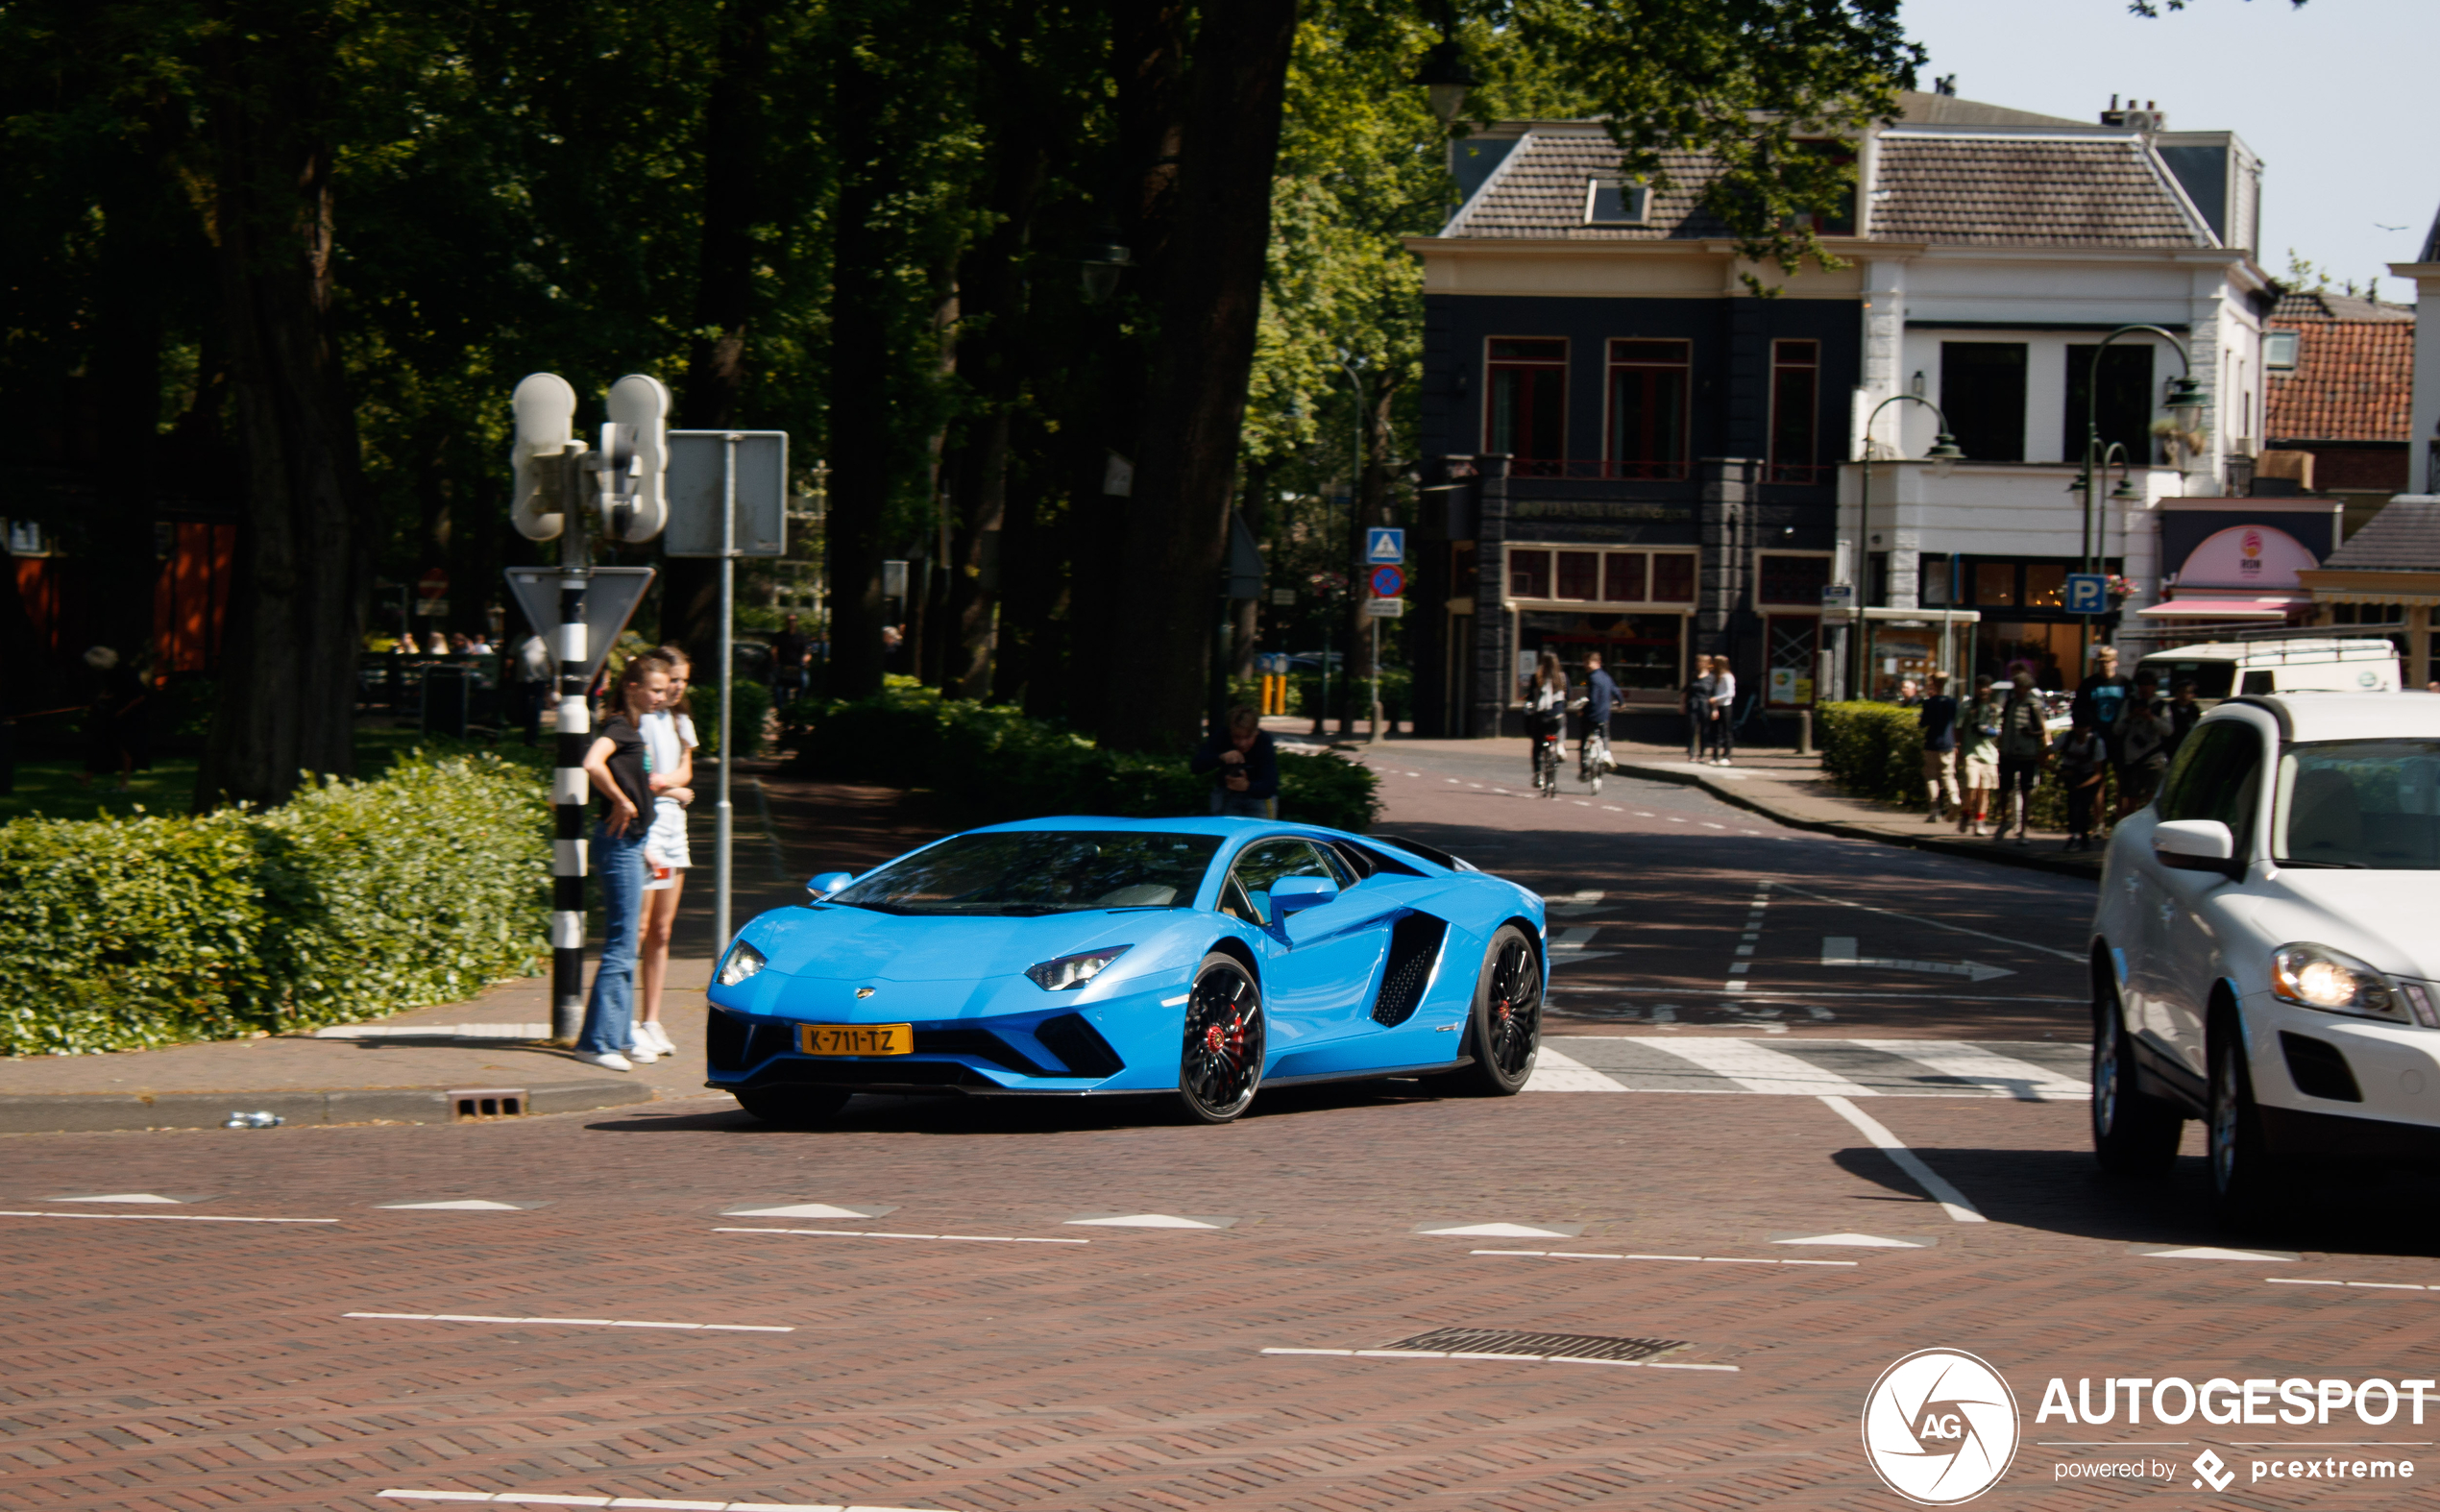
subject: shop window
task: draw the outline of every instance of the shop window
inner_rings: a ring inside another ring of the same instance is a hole
[[[1769,703],[1779,705],[1802,705],[1815,701],[1814,675],[1818,621],[1810,617],[1775,616],[1769,620],[1767,664]]]
[[[1650,599],[1655,602],[1693,603],[1696,597],[1696,567],[1694,555],[1685,553],[1655,553],[1652,559],[1652,586]]]
[[[2405,605],[2400,604],[2345,603],[2330,604],[2331,618],[2330,622],[2336,625],[2384,625],[2404,623],[2406,617]]]
[[[1509,551],[1509,592],[1511,597],[1522,599],[1547,599],[1551,596],[1550,552],[1547,550],[1513,550]]]
[[[1976,563],[1973,568],[1973,603],[1979,607],[2014,606],[2017,602],[2015,563]]]
[[[1507,453],[1514,459],[1511,470],[1521,476],[1554,475],[1565,455],[1564,434],[1567,343],[1564,339],[1492,338],[1488,343],[1486,450],[1493,453]]]
[[[1771,481],[1804,483],[1819,480],[1817,454],[1818,413],[1819,343],[1809,340],[1780,340],[1773,342],[1770,402],[1769,476]]]
[[[2023,343],[1976,342],[1942,342],[1940,406],[1965,459],[1982,462],[2017,461],[2024,459],[2027,348]]]
[[[1603,565],[1604,586],[1602,597],[1606,601],[1630,603],[1647,601],[1647,558],[1641,552],[1613,552],[1606,554]]]
[[[1561,599],[1592,600],[1599,597],[1599,553],[1589,551],[1561,551],[1556,553],[1556,589],[1554,597]]]
[[[1519,662],[1525,667],[1545,649],[1556,653],[1574,680],[1582,676],[1587,654],[1596,650],[1603,656],[1605,669],[1623,692],[1652,695],[1640,701],[1650,702],[1669,698],[1682,683],[1686,617],[1679,614],[1597,614],[1536,612],[1519,616]]]
[[[1827,557],[1764,554],[1760,559],[1757,588],[1758,602],[1769,605],[1798,605],[1817,608],[1820,601],[1820,590],[1830,584],[1831,559]]]
[[[2155,442],[2150,432],[2157,401],[2154,381],[2153,348],[2138,344],[2068,346],[2066,354],[2066,394],[2061,456],[2065,460],[2081,462],[2086,453],[2087,427],[2097,422],[2100,451],[2117,442],[2135,466],[2149,465],[2155,458]],[[2091,404],[2095,354],[2100,355],[2100,401],[2095,414]]]
[[[2025,607],[2059,609],[2065,608],[2065,580],[2067,570],[2062,564],[2029,563],[2024,566],[2024,594],[2021,601]]]
[[[1614,340],[1609,343],[1609,471],[1614,477],[1672,480],[1685,476],[1690,444],[1691,343],[1681,340]]]
[[[1951,604],[1954,595],[1955,561],[1951,556],[1926,554],[1920,560],[1920,573],[1917,602],[1924,607],[1945,607]]]

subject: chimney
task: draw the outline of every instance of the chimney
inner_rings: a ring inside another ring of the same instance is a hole
[[[2124,115],[2119,107],[2117,94],[2113,92],[2108,108],[2100,114],[2099,121],[2104,126],[2121,126],[2125,124]]]

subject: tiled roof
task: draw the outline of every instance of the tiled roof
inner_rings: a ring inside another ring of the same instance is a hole
[[[2306,321],[2388,321],[2411,323],[2415,318],[2414,306],[2320,290],[2289,290],[2281,295],[2273,312],[2273,324],[2281,326]]]
[[[1955,244],[2144,247],[2208,247],[2208,233],[2189,222],[2161,171],[2134,136],[1995,138],[1894,133],[1881,139],[1878,193],[1870,226],[1874,237]],[[1617,171],[1620,156],[1605,134],[1589,128],[1581,131],[1537,131],[1524,139],[1443,233],[1449,236],[1622,241],[1718,238],[1730,233],[1699,202],[1717,170],[1711,159],[1688,152],[1664,155],[1671,186],[1656,192],[1644,227],[1589,227],[1583,224],[1587,182]]]
[[[1653,193],[1645,227],[1583,225],[1588,181],[1617,174],[1621,154],[1605,134],[1593,130],[1563,133],[1536,132],[1519,144],[1445,234],[1482,237],[1563,237],[1595,241],[1720,237],[1729,234],[1727,228],[1699,206],[1702,191],[1716,175],[1716,164],[1706,156],[1679,152],[1664,153],[1661,164],[1671,184]]]
[[[2440,571],[2440,499],[2403,497],[2393,499],[2322,563],[2324,568],[2379,571]]]
[[[2175,248],[2210,245],[2181,209],[2177,196],[2140,142],[2135,137],[1991,139],[1892,134],[1883,136],[1871,226],[1875,237],[1940,243]]]
[[[2273,317],[2271,328],[2298,332],[2297,368],[2291,372],[2270,374],[2266,403],[2266,438],[2275,441],[2404,441],[2410,438],[2414,328],[2411,312],[2386,313],[2376,319],[2300,318],[2289,313],[2290,303],[2313,296],[2284,296]],[[2364,305],[2364,301],[2335,301],[2341,304]]]
[[[1900,118],[1912,124],[1963,125],[2077,126],[2091,124],[2087,121],[2046,115],[1937,93],[1901,90],[1897,97]]]

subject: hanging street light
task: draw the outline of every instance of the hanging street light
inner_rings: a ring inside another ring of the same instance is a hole
[[[1443,39],[1428,51],[1412,82],[1425,87],[1429,109],[1445,129],[1452,127],[1463,109],[1468,94],[1477,81],[1466,60],[1462,46],[1452,37],[1445,19]]]
[[[1095,239],[1085,248],[1081,262],[1084,300],[1088,304],[1099,305],[1114,296],[1124,273],[1132,266],[1132,250],[1120,240],[1114,229],[1106,227],[1096,232]]]

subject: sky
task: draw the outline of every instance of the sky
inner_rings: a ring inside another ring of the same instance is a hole
[[[2440,53],[2440,0],[2311,0],[2300,9],[2283,0],[2190,0],[2186,10],[2146,20],[2118,0],[1902,0],[1907,34],[1930,51],[1918,86],[1953,73],[1961,98],[2094,122],[2113,93],[2158,103],[2171,130],[2233,130],[2263,159],[2262,243],[2257,257],[2276,277],[2287,269],[2290,252],[2329,271],[2333,284],[2379,278],[2381,298],[2411,303],[2412,284],[2387,275],[2386,263],[2414,260],[2440,204],[2440,124],[2434,121],[2433,65]]]

